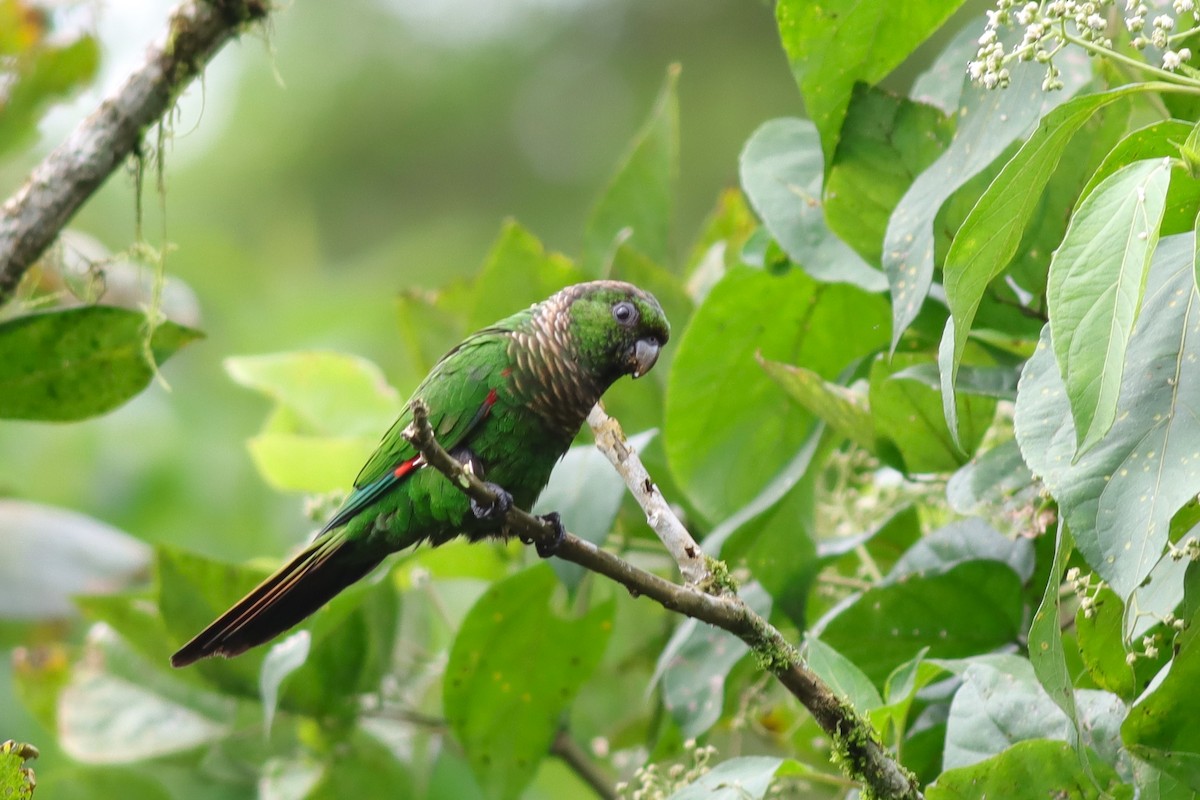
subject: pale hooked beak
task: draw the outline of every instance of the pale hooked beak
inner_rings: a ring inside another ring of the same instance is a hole
[[[657,340],[650,338],[637,340],[633,351],[632,358],[634,369],[631,376],[636,379],[646,374],[655,364],[659,356],[660,346]]]

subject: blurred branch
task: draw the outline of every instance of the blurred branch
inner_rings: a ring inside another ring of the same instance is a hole
[[[656,533],[678,566],[685,581],[694,586],[703,586],[712,579],[704,554],[657,488],[634,449],[628,442],[620,425],[597,404],[590,412],[587,419],[595,437],[596,447],[608,458],[646,514],[647,522]]]
[[[761,666],[770,672],[807,708],[821,728],[831,737],[838,760],[851,777],[870,787],[877,797],[916,800],[922,797],[914,777],[882,746],[869,723],[803,664],[798,652],[779,631],[732,593],[711,594],[691,585],[679,585],[641,569],[568,532],[554,551],[554,555],[606,576],[624,585],[634,596],[645,595],[670,610],[704,621],[738,636],[752,648]],[[419,450],[426,462],[447,476],[453,484],[483,507],[492,507],[498,499],[481,479],[468,471],[437,442],[428,420],[428,410],[420,400],[412,403],[413,421],[402,434]],[[513,506],[505,516],[506,532],[544,546],[553,546],[558,533],[552,523]],[[725,582],[715,582],[714,592],[725,588]]]
[[[144,132],[165,114],[179,94],[224,44],[254,22],[266,18],[269,8],[268,0],[185,0],[172,12],[164,40],[148,49],[144,63],[32,171],[23,186],[0,207],[0,304],[9,301],[26,270],[42,255],[75,213],[126,158],[139,152]]]
[[[564,730],[559,729],[550,747],[550,753],[562,760],[604,800],[616,800],[617,795],[608,776],[592,761],[580,745]]]

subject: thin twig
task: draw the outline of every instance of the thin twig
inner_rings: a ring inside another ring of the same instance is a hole
[[[616,800],[617,796],[611,780],[604,773],[566,731],[560,729],[550,747],[550,753],[561,759],[604,800]]]
[[[628,442],[620,426],[597,403],[586,418],[595,438],[596,446],[610,461],[646,514],[646,519],[678,566],[685,581],[694,586],[703,586],[712,579],[703,552],[657,488],[634,449]]]
[[[578,564],[624,585],[635,596],[645,595],[666,608],[734,633],[751,647],[763,668],[769,670],[810,712],[818,724],[833,740],[834,746],[851,777],[871,787],[877,797],[916,800],[922,797],[915,779],[883,748],[869,723],[859,717],[850,704],[840,699],[819,677],[804,666],[796,649],[771,625],[732,593],[710,594],[692,585],[679,585],[641,569],[568,532],[554,551],[555,556]],[[483,507],[491,507],[498,498],[480,478],[469,472],[437,442],[428,420],[428,409],[419,400],[412,403],[413,421],[402,434],[419,450],[426,462],[445,475],[454,485]],[[553,544],[557,534],[551,523],[513,506],[505,515],[506,532],[534,543]],[[724,588],[718,584],[713,587],[715,592]]]
[[[222,46],[251,23],[266,17],[270,8],[267,0],[186,0],[172,12],[164,39],[148,50],[144,63],[32,171],[25,183],[0,209],[0,305],[10,299],[25,272],[46,250],[75,213],[121,163],[140,150],[143,135],[171,106],[176,98]]]

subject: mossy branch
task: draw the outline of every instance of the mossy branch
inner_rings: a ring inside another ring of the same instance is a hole
[[[613,554],[568,532],[554,551],[554,556],[580,565],[624,585],[635,596],[647,596],[668,609],[706,622],[736,635],[750,646],[762,668],[768,671],[809,710],[818,724],[834,741],[840,767],[876,797],[899,800],[917,800],[922,796],[915,779],[880,743],[870,724],[804,665],[796,648],[772,625],[731,592],[709,592],[693,585],[680,585],[639,568]],[[483,507],[491,507],[498,498],[484,482],[446,452],[437,441],[428,419],[428,409],[421,401],[412,402],[413,420],[403,433],[429,464],[446,476],[458,488]],[[530,542],[546,545],[553,543],[557,533],[549,522],[514,506],[505,517],[507,532]],[[615,419],[607,422],[624,438]]]
[[[271,9],[267,0],[186,0],[173,10],[161,41],[148,49],[144,63],[31,172],[23,185],[0,207],[0,306],[11,299],[24,273],[49,247],[76,212],[120,164],[140,151],[144,133],[170,109],[176,98],[224,44],[254,22],[264,19]]]

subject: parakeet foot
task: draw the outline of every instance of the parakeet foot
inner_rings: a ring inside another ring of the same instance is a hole
[[[555,554],[558,548],[565,539],[566,533],[565,529],[561,521],[560,515],[556,512],[552,512],[540,517],[540,519],[549,524],[554,530],[554,538],[549,541],[539,541],[534,545],[539,556],[543,558],[547,558]]]
[[[472,498],[470,502],[471,511],[477,519],[484,521],[492,521],[497,522],[502,521],[513,506],[513,499],[511,494],[497,484],[488,482],[484,484],[496,495],[496,500],[488,506],[483,506]]]

